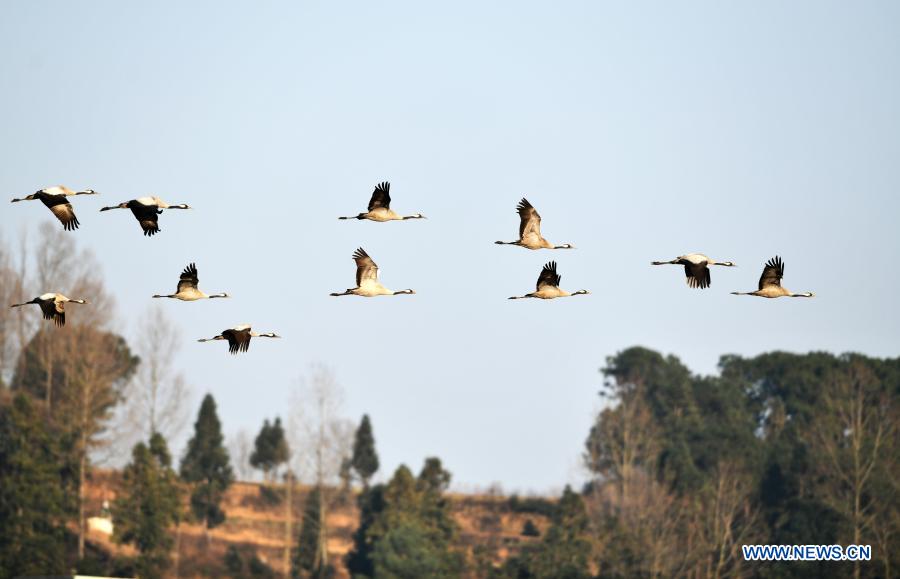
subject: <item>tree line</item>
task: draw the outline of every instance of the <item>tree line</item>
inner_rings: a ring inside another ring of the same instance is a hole
[[[166,363],[179,338],[160,311],[148,311],[146,329],[133,344],[115,330],[113,305],[91,256],[58,239],[59,232],[47,227],[18,255],[0,243],[0,298],[10,302],[34,288],[59,284],[92,296],[95,306],[85,318],[73,311],[65,331],[56,331],[20,310],[0,309],[0,578],[77,572],[151,577],[178,576],[180,529],[187,521],[212,530],[228,519],[221,500],[239,471],[249,466],[263,473],[259,499],[285,508],[283,567],[294,577],[330,577],[342,566],[355,577],[616,578],[830,577],[896,577],[900,568],[900,358],[880,359],[854,354],[770,352],[753,357],[722,355],[716,375],[693,374],[678,358],[637,346],[609,357],[601,370],[603,407],[587,435],[582,455],[588,482],[553,499],[527,506],[550,519],[543,532],[528,520],[515,549],[492,543],[465,545],[447,492],[452,476],[438,457],[427,458],[417,472],[402,464],[378,483],[379,462],[372,419],[366,415],[354,426],[340,415],[340,388],[327,368],[315,367],[286,416],[266,419],[254,440],[227,447],[213,396],[203,397],[184,453],[174,458],[168,444],[187,425],[185,380]],[[116,541],[135,547],[136,557],[113,560],[85,539],[85,487],[95,465],[127,446],[130,458],[121,471],[122,489],[111,507]],[[742,544],[870,544],[874,554],[871,562],[747,563],[740,554]],[[328,514],[335,508],[355,502],[361,517],[346,558],[334,561],[328,549]],[[228,549],[220,567],[232,577],[271,577],[276,573],[254,553],[235,547]],[[292,521],[295,482],[308,484],[300,520]]]

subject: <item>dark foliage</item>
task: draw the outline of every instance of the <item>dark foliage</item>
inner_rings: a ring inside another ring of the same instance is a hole
[[[0,578],[28,575],[63,574],[66,569],[65,525],[71,514],[63,493],[63,460],[54,434],[47,425],[47,419],[37,409],[27,395],[20,394],[0,405]]]
[[[225,521],[225,514],[220,505],[222,495],[234,479],[227,452],[223,444],[224,440],[219,419],[217,415],[215,401],[208,393],[203,400],[195,426],[194,435],[188,442],[187,451],[181,462],[181,475],[183,480],[194,485],[191,497],[191,509],[196,518],[204,521],[207,528],[213,528]]]
[[[363,482],[364,487],[368,487],[371,478],[379,468],[379,461],[375,446],[374,436],[370,420],[368,415],[363,415],[361,422],[355,433],[351,463],[352,467]]]

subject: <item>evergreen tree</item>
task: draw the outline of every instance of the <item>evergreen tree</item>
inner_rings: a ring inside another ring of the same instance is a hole
[[[322,576],[324,569],[320,562],[316,562],[317,547],[319,538],[321,513],[320,508],[321,495],[319,488],[315,487],[308,495],[305,502],[301,527],[298,543],[298,547],[295,552],[292,570],[292,577],[317,577]]]
[[[375,442],[371,424],[368,414],[362,416],[361,422],[355,433],[351,463],[353,468],[363,482],[364,488],[368,488],[370,479],[377,471],[379,467],[379,461],[375,447]]]
[[[373,559],[378,578],[395,579],[417,579],[421,577],[460,577],[462,569],[462,559],[454,553],[449,552],[446,545],[432,539],[430,530],[420,521],[412,519],[400,522],[389,530],[379,541],[374,550]]]
[[[180,519],[180,492],[176,475],[171,466],[171,459],[164,437],[156,432],[151,438],[149,447],[143,443],[136,444],[132,453],[132,461],[123,471],[123,495],[116,501],[113,509],[116,537],[119,542],[134,544],[140,553],[136,562],[136,569],[139,576],[159,576],[168,566],[173,541],[168,529]]]
[[[213,528],[225,521],[225,514],[219,505],[224,492],[234,479],[227,452],[223,445],[223,437],[214,399],[209,393],[203,399],[195,427],[195,433],[188,443],[187,451],[181,462],[181,477],[187,482],[195,484],[191,497],[191,507],[195,517],[203,521],[207,530]]]
[[[424,492],[434,494],[440,494],[448,489],[451,479],[451,473],[443,468],[441,460],[436,457],[428,457],[418,477],[417,486]]]
[[[242,554],[240,549],[234,545],[230,545],[226,551],[224,558],[224,565],[229,577],[233,579],[273,579],[276,575],[273,569],[259,558],[256,553],[252,553],[246,552]]]
[[[276,418],[272,425],[266,419],[261,429],[255,440],[255,448],[250,457],[250,464],[255,468],[262,470],[266,480],[270,482],[272,472],[289,460],[289,449],[280,418]]]
[[[57,437],[48,429],[46,420],[34,407],[27,395],[19,394],[11,401],[0,406],[0,578],[5,579],[21,575],[63,574],[66,570],[65,551],[65,524],[70,514],[66,507]]]
[[[229,576],[233,579],[242,579],[244,576],[244,562],[240,552],[235,545],[230,545],[226,551],[224,559],[225,568]]]
[[[360,513],[360,523],[353,535],[353,548],[346,558],[347,569],[353,577],[374,577],[374,564],[372,560],[372,554],[374,546],[374,538],[371,530],[385,508],[385,495],[386,484],[377,484],[362,492],[358,498],[358,505]]]
[[[255,468],[263,471],[264,477],[268,481],[268,472],[271,467],[270,462],[271,451],[270,444],[270,436],[271,426],[269,420],[265,419],[260,431],[254,441],[254,448],[250,456],[249,461],[250,465]]]
[[[416,488],[421,493],[420,506],[420,517],[440,534],[441,540],[448,541],[452,539],[456,530],[456,524],[452,516],[450,504],[444,493],[449,487],[452,476],[450,472],[444,469],[441,460],[436,457],[428,457],[425,462],[416,482]]]
[[[531,537],[540,537],[540,531],[535,524],[532,519],[527,519],[524,524],[521,533],[522,536]]]
[[[507,575],[523,579],[529,578],[558,577],[562,579],[586,579],[590,577],[589,562],[591,555],[591,546],[586,509],[583,499],[567,485],[560,500],[553,518],[553,523],[539,543],[527,546],[519,556],[508,561],[506,567]]]
[[[452,550],[450,545],[457,529],[443,493],[450,481],[450,473],[444,470],[439,460],[432,458],[427,460],[418,479],[406,466],[400,465],[387,485],[377,485],[363,495],[361,524],[354,538],[354,549],[348,557],[348,566],[354,575],[385,577],[407,577],[430,576],[452,577],[462,575],[464,568],[462,555]]]

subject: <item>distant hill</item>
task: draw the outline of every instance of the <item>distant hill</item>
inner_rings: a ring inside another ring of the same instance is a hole
[[[184,523],[177,534],[179,577],[202,575],[227,577],[224,565],[225,552],[232,544],[248,554],[254,553],[280,575],[285,572],[284,559],[286,510],[285,503],[272,505],[261,496],[260,483],[237,482],[226,491],[222,505],[228,516],[223,525],[210,531],[208,543],[202,525]],[[549,499],[508,497],[497,495],[450,494],[454,517],[459,527],[457,543],[466,550],[474,564],[481,551],[488,552],[491,560],[481,562],[498,564],[518,552],[523,544],[537,539],[522,534],[529,519],[541,534],[549,525],[549,515],[555,501]],[[355,493],[342,498],[336,488],[331,494],[336,498],[328,517],[329,555],[340,577],[349,578],[343,558],[352,549],[352,535],[360,522]],[[119,472],[95,470],[87,487],[87,511],[92,516],[100,512],[104,500],[114,501],[120,485]],[[293,493],[291,514],[292,518],[291,547],[295,548],[302,518],[302,506],[311,487],[297,484]],[[129,556],[135,554],[133,548],[118,545],[102,533],[91,531],[88,538],[93,547],[112,556]],[[275,485],[277,499],[283,496],[284,484]],[[478,546],[489,547],[479,551]]]

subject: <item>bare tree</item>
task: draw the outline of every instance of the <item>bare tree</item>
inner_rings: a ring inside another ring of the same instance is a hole
[[[110,416],[136,363],[123,339],[109,330],[113,320],[114,302],[104,288],[101,270],[90,252],[79,251],[73,239],[49,224],[42,224],[36,243],[21,242],[21,256],[15,273],[7,252],[0,256],[0,295],[12,294],[19,301],[50,291],[86,298],[90,305],[68,310],[65,328],[56,328],[40,319],[38,312],[21,308],[14,323],[19,352],[12,385],[43,399],[48,420],[56,431],[68,441],[66,447],[71,449],[68,461],[75,469],[73,485],[77,487],[78,507],[78,554],[84,554],[84,486],[90,466],[92,453],[109,443],[104,437],[110,422]],[[10,367],[8,360],[10,327],[9,318],[0,316],[4,338],[0,354],[0,373],[9,373]],[[29,261],[35,264],[34,276],[26,276]]]
[[[352,442],[353,423],[340,416],[343,399],[343,391],[331,370],[322,365],[313,365],[309,378],[301,379],[301,385],[292,397],[291,406],[292,411],[288,425],[293,453],[298,472],[307,474],[305,478],[318,488],[319,506],[318,537],[314,562],[314,569],[325,569],[328,564],[327,541],[327,514],[330,503],[328,488],[336,486],[339,480],[342,461],[349,453]]]
[[[690,559],[695,575],[715,579],[726,577],[741,577],[743,560],[740,545],[753,543],[760,535],[758,512],[752,503],[753,483],[747,471],[734,463],[719,463],[711,481],[700,492],[693,502],[692,519],[687,535]]]
[[[172,364],[181,342],[178,330],[158,304],[146,310],[137,329],[136,350],[141,362],[134,380],[130,384],[124,399],[125,404],[121,416],[123,427],[122,439],[127,439],[129,449],[137,439],[148,439],[154,433],[160,433],[168,440],[174,440],[183,432],[188,420],[190,390],[181,374],[174,370]]]
[[[0,239],[0,384],[10,384],[20,352],[25,346],[31,326],[29,322],[35,318],[26,315],[27,311],[23,309],[12,309],[6,306],[22,299],[26,292],[25,279],[25,259],[21,260],[18,269],[13,262],[12,250],[5,240]]]
[[[64,386],[55,412],[77,438],[73,449],[78,467],[78,496],[79,514],[78,553],[81,558],[84,553],[84,523],[85,519],[84,502],[85,481],[89,465],[89,456],[95,449],[108,443],[102,436],[123,388],[136,361],[131,358],[124,340],[113,334],[84,324],[71,329],[65,344],[64,354],[68,360],[64,376]]]
[[[79,251],[70,239],[50,224],[41,224],[35,257],[37,292],[59,291],[88,299],[89,305],[80,310],[67,311],[67,326],[61,331],[42,323],[36,339],[39,364],[45,371],[45,401],[49,416],[64,430],[72,435],[72,459],[77,466],[78,508],[78,553],[81,558],[84,552],[84,488],[92,453],[108,445],[109,439],[104,438],[114,407],[120,400],[122,390],[136,364],[124,340],[108,330],[114,318],[114,301],[105,290],[100,269],[90,251]]]
[[[47,221],[40,225],[34,260],[36,266],[32,292],[38,295],[48,292],[58,292],[86,297],[90,303],[90,323],[97,327],[104,327],[111,321],[113,308],[112,300],[104,291],[98,265],[89,251],[79,251],[64,233]],[[59,361],[60,352],[64,350],[60,343],[68,338],[48,324],[39,324],[36,337],[37,357],[45,375],[44,400],[48,411],[54,410],[54,369]],[[83,311],[73,308],[67,312],[69,319],[85,315]]]
[[[619,393],[618,406],[603,411],[592,429],[585,458],[588,468],[595,474],[588,506],[594,528],[604,549],[616,549],[618,546],[604,544],[604,530],[612,520],[623,538],[632,546],[635,559],[627,568],[614,568],[624,563],[620,557],[610,557],[613,574],[627,576],[636,574],[653,577],[678,575],[685,564],[686,554],[679,542],[679,534],[686,521],[685,505],[663,484],[656,479],[655,471],[660,451],[660,433],[649,409],[644,401],[638,384],[633,390]]]
[[[293,474],[289,467],[284,474],[285,486],[285,521],[283,559],[283,564],[285,571],[285,577],[291,576],[291,558],[293,530],[293,504],[294,486],[295,482]]]
[[[241,481],[249,481],[253,480],[255,473],[255,469],[250,464],[249,460],[253,450],[253,443],[250,435],[246,430],[242,429],[229,438],[228,450],[236,476]]]
[[[896,454],[891,448],[897,436],[898,409],[896,403],[873,373],[862,364],[851,361],[848,370],[836,373],[824,384],[823,411],[817,414],[811,427],[810,444],[822,459],[818,463],[823,473],[818,490],[823,500],[834,509],[845,516],[851,525],[853,545],[875,540],[886,532],[891,522],[885,519],[886,512],[882,505],[893,504],[892,500],[872,492],[874,477],[878,469],[886,469],[890,473],[897,473]],[[860,563],[855,561],[853,576],[859,579],[861,572]]]
[[[66,263],[72,264],[74,249],[64,241],[60,232],[52,228],[50,223],[45,222],[40,225],[40,238],[35,256],[38,294],[54,291],[62,291],[58,288],[67,287],[71,281],[71,271],[65,267]],[[46,377],[45,390],[45,401],[48,411],[53,408],[53,375],[52,371],[58,350],[53,343],[53,338],[47,325],[43,325],[39,327],[39,351],[40,361],[44,368]]]

